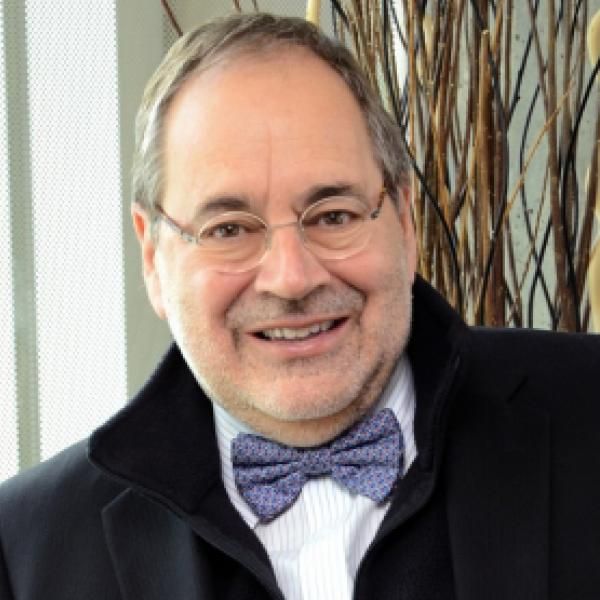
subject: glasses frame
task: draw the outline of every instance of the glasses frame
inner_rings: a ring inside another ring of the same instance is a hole
[[[331,201],[333,197],[327,197],[309,206],[293,221],[271,225],[255,214],[248,211],[226,211],[222,214],[231,214],[239,213],[248,214],[262,223],[265,227],[266,235],[265,250],[255,266],[259,265],[266,251],[270,249],[271,245],[272,234],[274,230],[291,226],[296,226],[304,247],[321,260],[310,247],[307,242],[304,231],[303,222],[306,214],[320,205]],[[169,215],[165,211],[160,205],[156,205],[155,208],[157,218],[162,221],[180,237],[184,242],[193,243],[200,247],[204,244],[199,240],[199,235],[201,231],[195,234],[191,233],[187,227],[181,225]],[[385,198],[388,193],[384,185],[378,195],[378,202],[374,209],[365,216],[365,222],[376,220],[380,215]],[[251,270],[254,266],[241,271]],[[330,258],[326,260],[336,260],[336,258]],[[360,251],[361,247],[356,251]]]

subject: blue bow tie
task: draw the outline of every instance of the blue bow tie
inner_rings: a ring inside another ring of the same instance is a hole
[[[292,448],[252,434],[240,434],[232,442],[232,461],[236,485],[242,496],[261,521],[269,521],[288,509],[299,495],[304,484],[309,478],[328,475],[353,493],[364,495],[379,503],[388,497],[401,471],[404,447],[402,435],[397,419],[390,409],[385,409],[366,419],[362,420],[329,444],[312,448]]]

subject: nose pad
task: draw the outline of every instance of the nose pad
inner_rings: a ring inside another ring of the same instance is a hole
[[[296,231],[302,245],[304,245],[304,239],[302,231],[298,221],[292,221],[275,225],[271,225],[267,231],[266,248],[267,253],[271,249],[273,237],[275,232],[280,229],[284,228],[293,227]]]
[[[330,273],[313,253],[306,247],[302,238],[302,233],[296,222],[279,224],[271,229],[265,253],[259,265],[254,285],[257,292],[269,293],[285,299],[299,299],[304,297],[316,288],[330,281]]]

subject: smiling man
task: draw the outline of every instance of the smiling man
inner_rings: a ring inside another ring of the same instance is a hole
[[[176,341],[148,383],[123,411],[81,443],[0,487],[0,600],[69,599],[369,599],[442,600],[598,598],[600,591],[600,456],[597,439],[600,406],[593,384],[600,361],[600,341],[594,336],[471,329],[415,272],[416,248],[410,210],[409,169],[400,132],[381,106],[350,54],[303,21],[258,14],[240,15],[202,25],[175,44],[147,86],[138,117],[132,213],[149,299],[159,318],[166,319]]]
[[[362,416],[377,399],[407,341],[410,318],[410,292],[415,266],[415,244],[405,188],[386,190],[362,111],[341,76],[306,48],[281,48],[281,42],[251,52],[231,48],[199,75],[184,82],[164,116],[164,177],[159,214],[167,215],[198,239],[190,242],[167,228],[153,231],[153,212],[143,204],[134,204],[134,223],[143,248],[144,272],[152,303],[158,315],[167,319],[181,353],[211,399],[261,434],[295,445],[314,445],[331,439]],[[251,244],[251,257],[239,260],[235,252],[244,252],[244,244]]]

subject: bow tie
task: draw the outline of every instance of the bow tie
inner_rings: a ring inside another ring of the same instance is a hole
[[[401,471],[404,446],[402,435],[397,419],[390,409],[385,409],[359,422],[328,444],[312,448],[297,448],[289,447],[253,434],[240,434],[232,442],[232,461],[236,485],[242,496],[261,521],[269,521],[288,509],[299,495],[303,486],[309,478],[327,475],[353,493],[364,495],[377,502],[381,502],[388,497]]]

